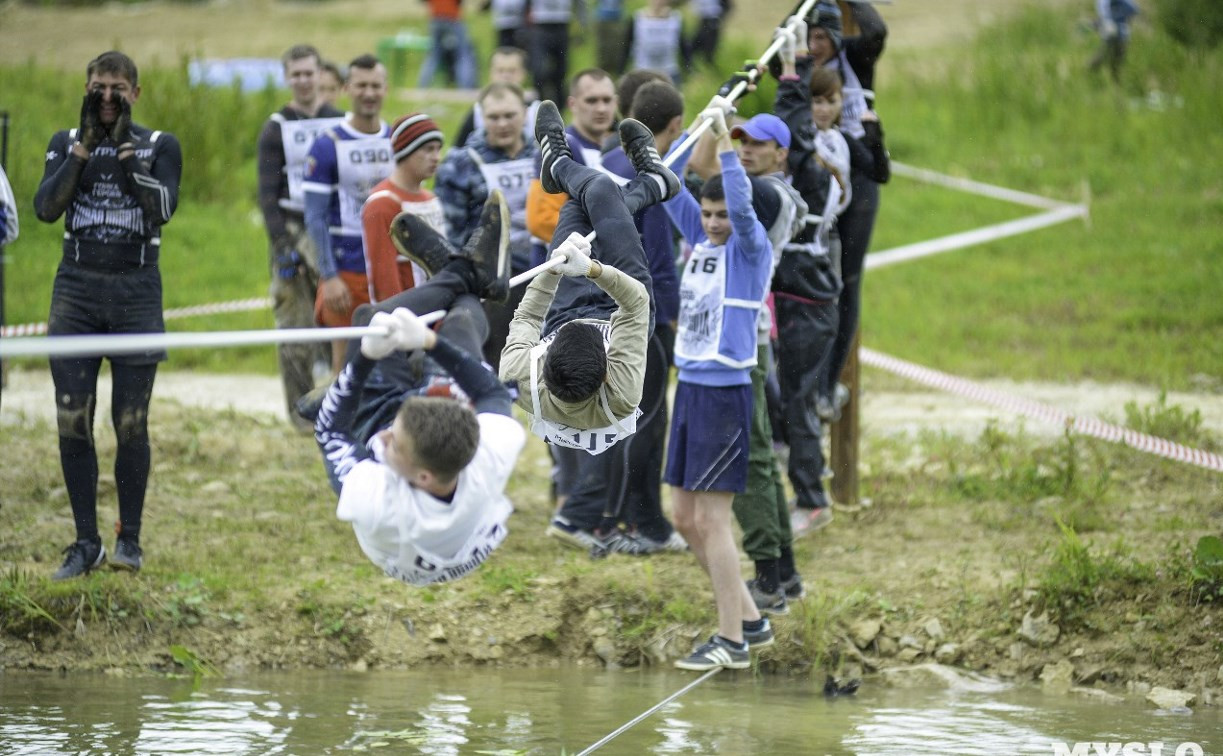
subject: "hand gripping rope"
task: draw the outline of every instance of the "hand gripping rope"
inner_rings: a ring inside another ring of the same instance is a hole
[[[737,101],[760,76],[760,71],[778,52],[785,42],[780,38],[776,38],[754,64],[749,66],[744,79],[737,82],[725,98],[732,102]],[[663,163],[668,169],[682,155],[693,147],[696,141],[710,128],[712,120],[699,114],[688,136],[664,158]],[[510,279],[511,287],[527,282],[539,275],[564,263],[564,257],[553,258]],[[817,0],[805,0],[792,14],[795,18],[804,18],[816,4]],[[597,237],[597,233],[593,231],[584,238],[589,242],[593,242]],[[789,23],[786,28],[796,26]]]
[[[147,333],[33,337],[10,340],[0,340],[0,358],[13,357],[52,356],[60,357],[128,354],[180,347],[230,347],[282,343],[306,343],[358,338],[368,335],[388,335],[388,329],[381,326],[356,326],[337,328],[305,328],[208,332],[202,333]],[[418,317],[427,324],[442,320],[445,311],[434,311]]]

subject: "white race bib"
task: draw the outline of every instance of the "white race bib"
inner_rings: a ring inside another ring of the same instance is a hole
[[[705,242],[695,247],[684,269],[680,284],[680,314],[675,345],[675,354],[689,360],[711,360],[717,358],[720,338],[725,290],[725,245],[714,247]]]
[[[340,210],[340,235],[360,237],[362,234],[361,210],[373,187],[389,175],[394,167],[390,138],[382,136],[348,140],[335,140]]]
[[[526,226],[526,214],[527,194],[531,181],[538,176],[533,157],[487,163],[478,154],[475,149],[469,148],[469,154],[480,170],[490,190],[496,188],[502,191],[511,214],[511,248],[527,252],[531,237]]]
[[[289,197],[280,199],[280,206],[285,209],[304,214],[304,191],[302,186],[305,165],[311,145],[318,135],[342,122],[342,117],[321,118],[294,120],[286,120],[279,112],[271,117],[280,124]]]

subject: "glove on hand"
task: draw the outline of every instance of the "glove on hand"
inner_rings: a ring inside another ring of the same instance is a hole
[[[101,121],[100,111],[103,98],[102,90],[92,90],[83,97],[78,132],[78,139],[84,148],[91,153],[107,136],[106,130]]]
[[[726,127],[726,111],[711,105],[707,108],[701,111],[701,118],[709,120],[709,129],[715,137],[722,137],[729,131]],[[716,99],[724,99],[722,98],[713,98]]]
[[[564,258],[565,262],[552,269],[558,273],[569,276],[578,277],[588,275],[592,267],[592,262],[590,256],[591,245],[581,233],[573,232],[562,244],[556,247],[552,254],[551,259]]]
[[[379,327],[388,329],[386,335],[372,334],[362,337],[361,351],[364,356],[377,360],[384,358],[396,350],[409,351],[423,348],[429,328],[407,308],[398,308],[390,313],[377,312],[370,321],[370,327]]]
[[[755,78],[747,71],[738,71],[730,76],[718,89],[717,95],[724,98],[728,97],[732,91],[738,84],[742,82],[749,85],[745,91],[750,91]]]
[[[131,141],[131,105],[126,98],[116,94],[111,97],[118,110],[117,120],[112,124],[110,132],[111,139],[117,147]]]
[[[787,20],[784,26],[793,30],[796,44],[796,54],[808,54],[809,34],[808,24],[804,18],[797,16],[790,16]]]
[[[781,39],[782,43],[778,51],[778,58],[785,64],[793,65],[796,59],[797,37],[794,30],[789,25],[776,28],[773,35],[773,39]]]
[[[278,251],[275,257],[275,269],[278,277],[284,280],[291,280],[298,274],[298,267],[303,261],[301,255],[297,250],[291,248],[287,248]]]

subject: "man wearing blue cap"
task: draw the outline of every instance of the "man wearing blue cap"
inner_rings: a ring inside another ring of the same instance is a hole
[[[789,511],[772,441],[773,435],[765,394],[765,380],[772,363],[768,338],[773,325],[767,308],[762,308],[758,328],[758,361],[751,374],[754,404],[750,441],[748,491],[735,497],[733,510],[742,530],[744,550],[754,562],[756,577],[747,583],[756,607],[766,614],[787,614],[787,598],[800,598],[806,593],[794,563]],[[774,283],[783,255],[800,255],[804,261],[811,256],[807,246],[790,244],[804,230],[807,204],[785,175],[792,135],[786,123],[773,114],[761,113],[731,130],[731,136],[738,141],[739,160],[753,180],[753,200],[757,207],[767,207],[775,221],[765,224],[774,250]],[[826,303],[817,306],[825,317],[812,324],[810,318],[787,315],[786,321],[779,318],[779,334],[785,332],[786,368],[817,361],[831,347],[832,326],[827,319],[836,312],[834,304]],[[800,423],[807,432],[794,434],[799,443],[798,459],[802,460],[812,439],[819,446],[819,420]],[[797,270],[787,259],[787,270]],[[792,352],[806,350],[800,357]],[[805,403],[797,400],[796,410]]]

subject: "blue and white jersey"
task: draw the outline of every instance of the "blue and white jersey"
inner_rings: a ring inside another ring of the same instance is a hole
[[[307,195],[328,196],[327,221],[332,256],[338,269],[353,272],[365,272],[365,263],[362,236],[361,210],[373,187],[390,175],[394,167],[389,126],[383,121],[377,134],[368,134],[358,131],[345,121],[319,135],[311,146],[305,168],[303,188]],[[307,225],[311,222],[309,201],[307,207]],[[320,268],[325,270],[325,263],[320,263]]]
[[[683,192],[663,204],[669,216],[694,249],[683,270],[680,285],[680,312],[674,352],[680,381],[709,386],[750,385],[750,368],[756,364],[757,320],[772,274],[773,252],[768,237],[753,208],[750,184],[735,152],[731,151],[719,154],[732,233],[724,245],[712,245],[701,226],[701,207],[689,192]]]
[[[657,70],[677,80],[680,74],[680,63],[682,39],[682,16],[677,12],[672,12],[662,18],[649,15],[644,11],[638,11],[634,16],[632,59],[634,68]]]

